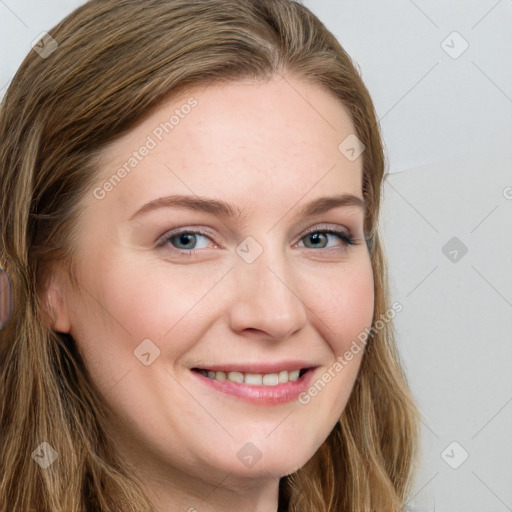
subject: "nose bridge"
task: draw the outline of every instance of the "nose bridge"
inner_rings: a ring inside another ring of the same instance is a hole
[[[263,331],[275,338],[284,338],[301,328],[305,321],[306,315],[305,307],[296,289],[297,284],[293,270],[287,259],[286,253],[277,243],[262,245],[253,238],[249,237],[237,247],[237,257],[234,272],[236,283],[235,299],[231,314],[231,318],[234,328],[238,330],[249,328]]]

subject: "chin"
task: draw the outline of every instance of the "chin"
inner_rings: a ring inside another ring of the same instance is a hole
[[[269,448],[258,450],[248,442],[243,448],[234,451],[227,449],[209,458],[207,456],[201,464],[203,476],[206,465],[211,467],[212,472],[216,474],[220,471],[231,474],[234,478],[238,477],[243,478],[259,478],[268,479],[269,477],[278,478],[292,474],[305,465],[315,452],[298,452],[296,447],[293,449],[282,449],[277,451],[273,451]],[[226,454],[234,454],[226,458]]]

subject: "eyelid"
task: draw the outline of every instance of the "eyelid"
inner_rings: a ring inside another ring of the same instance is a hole
[[[347,236],[351,236],[351,230],[346,226],[337,224],[327,223],[322,223],[318,224],[315,224],[309,228],[304,231],[302,229],[301,232],[300,239],[312,232],[322,231],[323,229],[327,230],[331,229],[332,230],[340,231],[344,229]]]

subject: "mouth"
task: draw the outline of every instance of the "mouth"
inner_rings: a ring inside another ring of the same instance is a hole
[[[277,372],[267,373],[254,373],[238,371],[231,371],[217,370],[202,368],[192,368],[192,370],[201,374],[206,377],[216,381],[226,381],[253,386],[266,386],[271,387],[290,382],[295,382],[300,379],[313,368],[299,368],[291,370],[282,370]]]

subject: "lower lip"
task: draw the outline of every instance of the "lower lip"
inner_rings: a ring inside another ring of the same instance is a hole
[[[289,402],[298,399],[299,395],[307,390],[313,378],[314,369],[310,369],[296,381],[280,384],[273,386],[255,385],[251,385],[229,381],[230,380],[219,381],[203,375],[196,371],[190,371],[193,375],[205,384],[216,390],[254,404],[267,405],[277,405]]]

